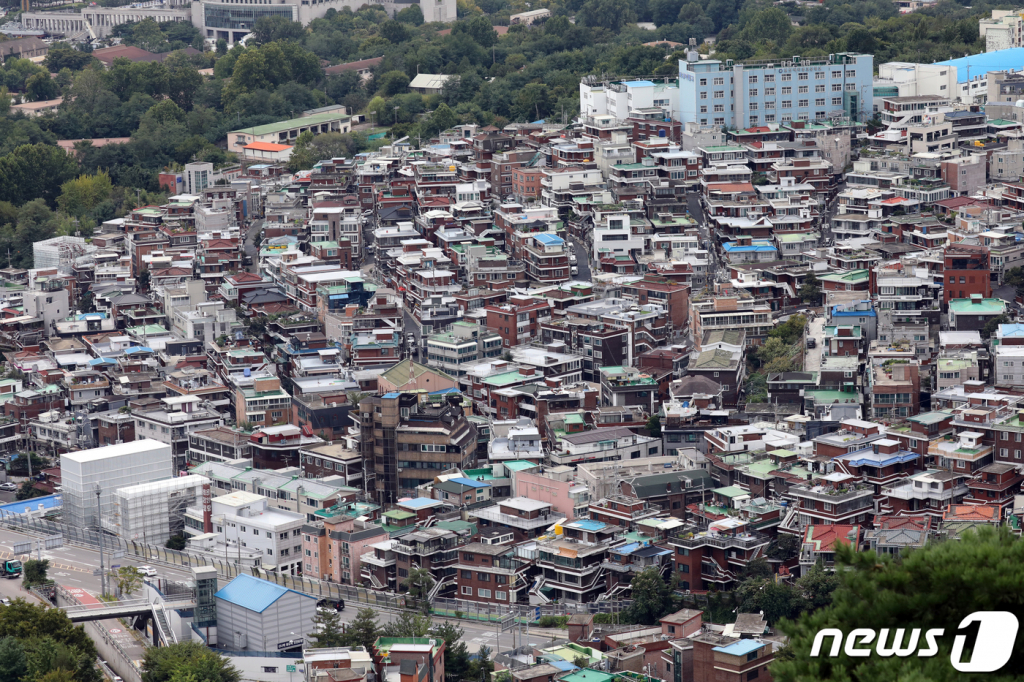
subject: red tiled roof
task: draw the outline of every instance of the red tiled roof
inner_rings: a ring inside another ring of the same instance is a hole
[[[327,67],[324,71],[326,75],[333,75],[348,71],[358,71],[375,67],[383,61],[383,57],[377,57],[345,63]]]
[[[816,525],[808,526],[803,541],[807,543],[816,543],[815,551],[824,552],[834,551],[837,543],[852,543],[855,548],[859,543],[860,527],[855,525],[840,525]]]
[[[262,142],[253,142],[244,146],[243,149],[250,149],[256,151],[277,152],[281,152],[292,148],[293,146],[274,143]]]
[[[754,186],[750,183],[709,183],[708,186],[709,191],[714,190],[724,192],[731,192],[754,191]]]
[[[943,521],[978,521],[994,523],[999,523],[999,507],[994,505],[952,505],[943,512]]]

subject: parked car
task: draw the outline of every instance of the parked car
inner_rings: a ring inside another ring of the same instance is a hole
[[[808,337],[807,340],[806,344],[808,349],[814,349],[816,346],[816,339],[813,337]]]
[[[0,483],[0,490],[7,491],[15,491],[18,487],[16,483],[10,482]]]
[[[578,274],[578,268],[577,266],[573,266],[570,268],[570,272],[571,276],[577,276]]]

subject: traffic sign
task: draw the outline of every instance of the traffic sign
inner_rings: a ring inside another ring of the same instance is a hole
[[[292,673],[292,672],[296,672],[296,666],[294,665],[286,665],[286,671]]]
[[[500,625],[502,633],[516,628],[516,616],[513,614],[509,614],[501,617]]]
[[[118,628],[112,628],[108,631],[112,634],[121,634],[122,630]]]

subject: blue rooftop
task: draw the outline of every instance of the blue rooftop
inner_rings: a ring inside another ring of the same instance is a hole
[[[564,244],[564,240],[556,235],[548,233],[540,233],[533,235],[534,239],[544,245],[549,246],[561,245]]]
[[[755,242],[749,245],[738,245],[732,242],[727,242],[723,245],[723,249],[728,252],[765,252],[776,251],[775,247],[769,243],[765,242]]]
[[[969,77],[977,78],[993,71],[1018,70],[1024,61],[1024,48],[1010,48],[996,51],[982,53],[965,57],[938,62],[936,64],[942,66],[949,66],[957,68],[957,83],[967,82]]]
[[[640,542],[635,542],[616,548],[614,548],[610,551],[620,554],[629,554],[637,550],[642,546]]]
[[[461,478],[457,478],[447,479],[451,482],[456,483],[474,488],[481,488],[490,487],[490,484],[466,478],[459,477]]]
[[[418,498],[414,498],[409,500],[399,501],[402,506],[413,509],[418,509],[430,506],[437,506],[438,501],[431,498],[425,498],[422,497]]]
[[[89,361],[89,366],[110,365],[116,365],[117,363],[114,359],[108,358],[100,357],[102,358],[95,358]]]
[[[310,599],[316,598],[246,574],[240,574],[215,594],[215,597],[249,610],[261,613],[272,605],[285,594],[291,592]]]
[[[41,505],[43,509],[48,510],[59,508],[62,504],[62,499],[61,495],[52,495],[48,496],[33,498],[29,500],[18,501],[0,505],[0,517],[11,515],[27,513],[39,510]]]
[[[744,656],[765,646],[765,642],[761,642],[751,639],[743,639],[726,646],[713,648],[713,651],[735,656]]]
[[[141,346],[143,347],[133,347],[125,350],[124,354],[149,353],[153,352],[152,348]]]
[[[595,532],[601,530],[606,527],[605,523],[600,521],[589,519],[583,519],[574,521],[569,524],[565,524],[569,527]]]
[[[76,319],[80,321],[95,319],[106,319],[106,313],[102,312],[91,312],[89,313],[83,313],[78,315]]]
[[[461,391],[457,388],[451,387],[453,388],[444,389],[436,391],[429,392],[428,395],[440,395],[457,394],[461,394]]]
[[[999,335],[1003,338],[1024,337],[1024,324],[1001,324],[999,327]]]
[[[572,663],[567,661],[560,660],[556,661],[549,661],[548,664],[561,670],[566,672],[579,669]]]
[[[634,87],[654,87],[654,82],[647,80],[639,80],[635,81],[629,81],[622,84],[624,85]]]
[[[396,392],[390,392],[381,397],[387,399],[391,399],[398,398],[400,394]]]

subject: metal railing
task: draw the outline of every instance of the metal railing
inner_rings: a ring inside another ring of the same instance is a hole
[[[257,577],[314,597],[354,602],[377,609],[403,610],[407,608],[407,595],[337,583],[303,576],[284,575],[267,571],[262,568],[235,564],[231,560],[179,551],[105,535],[103,540],[109,551],[124,551],[127,556],[136,557],[149,563],[186,568],[208,565],[216,568],[220,577],[231,579],[242,573]],[[0,525],[12,530],[45,536],[63,534],[66,544],[80,545],[92,549],[98,546],[98,538],[95,532],[40,518],[27,518],[9,516],[0,520]],[[545,615],[568,615],[594,613],[615,613],[629,606],[632,600],[609,600],[592,603],[563,603],[540,606],[512,605],[518,618],[525,622],[533,622]],[[496,621],[509,614],[509,605],[483,603],[451,598],[437,597],[432,601],[433,613],[444,616],[455,616],[458,612],[464,619]]]

